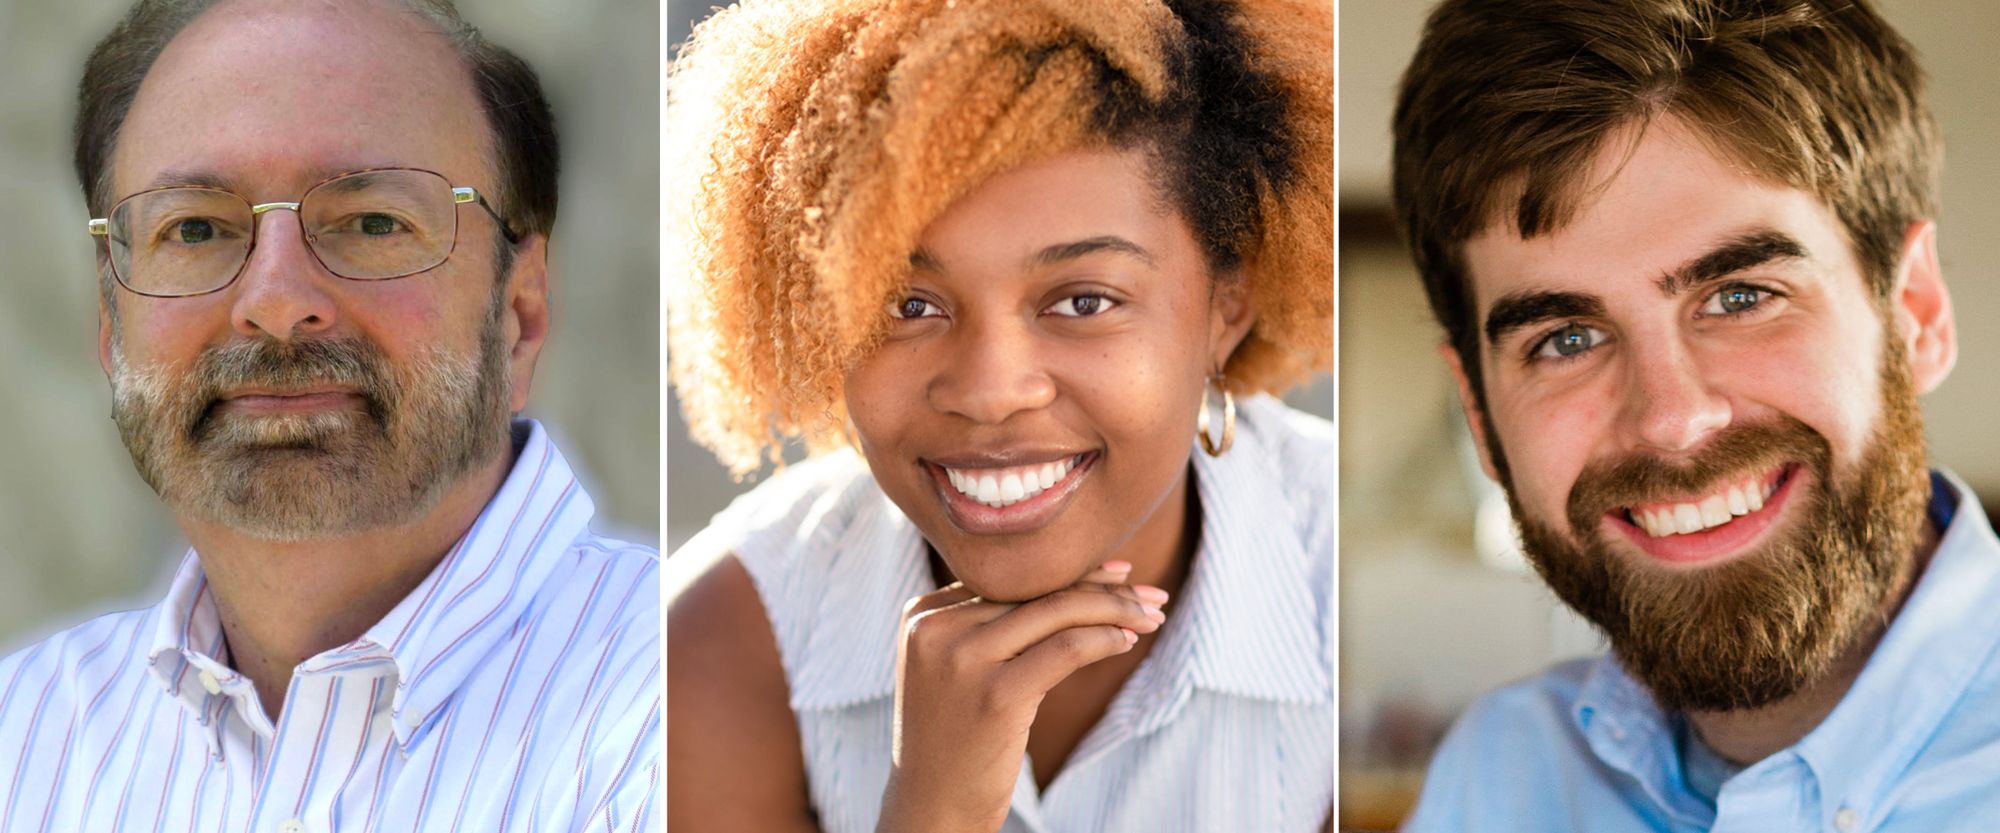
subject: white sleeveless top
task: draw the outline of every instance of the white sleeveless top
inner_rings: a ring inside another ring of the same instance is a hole
[[[1261,396],[1241,403],[1234,447],[1218,459],[1192,451],[1203,516],[1200,543],[1174,619],[1045,791],[1039,790],[1024,759],[1003,832],[1184,831],[1316,832],[1329,813],[1335,786],[1334,634],[1335,436],[1331,425]],[[935,589],[919,531],[880,490],[857,454],[844,450],[788,468],[736,501],[684,547],[683,553],[735,552],[756,585],[776,636],[802,743],[813,806],[826,833],[871,833],[890,771],[897,627],[904,601]]]

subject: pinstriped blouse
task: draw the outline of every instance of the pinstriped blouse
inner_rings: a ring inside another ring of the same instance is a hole
[[[231,669],[210,587],[193,551],[185,557],[165,599],[153,607],[103,616],[0,660],[0,833],[99,831],[541,831],[658,829],[659,707],[658,553],[589,533],[593,505],[539,424],[516,422],[516,467],[462,540],[414,591],[359,639],[299,664],[277,722],[265,716],[250,681]]]
[[[1026,760],[1018,777],[1005,833],[1083,833],[1087,831],[1316,831],[1329,812],[1335,785],[1334,629],[1334,435],[1331,425],[1261,397],[1242,403],[1235,446],[1219,459],[1191,452],[1204,513],[1201,539],[1174,619],[1045,791],[1038,790]],[[690,552],[734,551],[753,579],[775,632],[801,737],[812,801],[825,833],[872,832],[889,772],[897,627],[903,601],[935,589],[918,530],[877,488],[860,458],[849,450],[791,467],[735,502],[686,547]]]

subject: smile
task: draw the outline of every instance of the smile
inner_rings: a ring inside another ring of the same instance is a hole
[[[1605,513],[1603,519],[1645,554],[1661,562],[1686,566],[1717,563],[1750,551],[1775,529],[1798,485],[1799,464],[1786,464],[1754,476],[1740,477],[1717,484],[1704,493],[1621,507]]]
[[[1033,498],[1064,480],[1072,469],[1082,461],[1080,454],[1041,464],[998,468],[960,468],[940,465],[953,488],[963,495],[983,505],[994,508],[1004,508]]]
[[[922,461],[934,480],[941,503],[952,523],[961,530],[978,535],[1012,535],[1032,532],[1047,526],[1063,513],[1087,476],[1094,470],[1099,451],[1068,454],[1053,452],[1018,455],[1000,455],[987,459],[961,457],[944,463],[933,460]],[[1003,466],[977,464],[1004,461],[1010,464]]]
[[[1654,538],[1694,533],[1722,526],[1740,517],[1761,510],[1780,484],[1785,469],[1779,468],[1766,473],[1726,484],[1706,495],[1685,500],[1634,505],[1626,508],[1627,520]]]

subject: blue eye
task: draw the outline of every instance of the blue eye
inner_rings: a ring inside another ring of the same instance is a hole
[[[1573,322],[1551,332],[1540,341],[1533,352],[1533,359],[1565,359],[1577,356],[1601,344],[1604,340],[1604,333],[1598,329]]]
[[[890,305],[890,313],[893,318],[900,319],[915,319],[942,315],[942,310],[934,304],[919,297],[908,297]]]
[[[1117,306],[1116,302],[1103,295],[1093,294],[1082,294],[1063,299],[1047,308],[1045,312],[1066,317],[1087,317],[1097,315]]]
[[[1707,316],[1726,316],[1739,314],[1752,309],[1764,302],[1772,293],[1767,290],[1745,285],[1733,285],[1722,288],[1708,298],[1700,310],[1700,314]]]

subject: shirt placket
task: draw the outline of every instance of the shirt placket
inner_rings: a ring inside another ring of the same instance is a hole
[[[312,670],[304,665],[292,678],[287,702],[263,755],[256,808],[248,830],[254,833],[331,833],[338,829],[356,829],[367,812],[366,797],[374,793],[372,786],[355,789],[357,780],[371,782],[391,744],[387,700],[394,687],[393,666],[386,660],[360,659]]]

